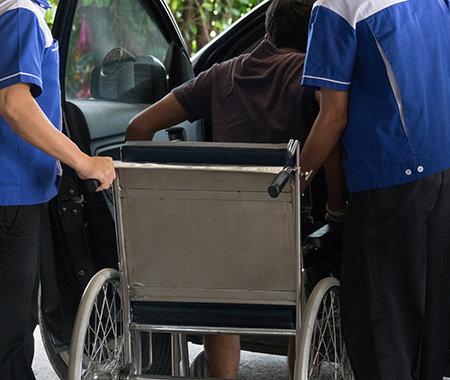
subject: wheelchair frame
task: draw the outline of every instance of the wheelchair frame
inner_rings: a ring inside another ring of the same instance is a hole
[[[281,335],[296,336],[296,356],[295,380],[318,379],[327,371],[337,376],[328,378],[352,379],[351,370],[340,331],[339,308],[339,280],[326,277],[316,285],[307,303],[303,283],[303,261],[300,226],[301,216],[300,172],[298,142],[291,141],[288,146],[271,144],[158,143],[151,142],[126,144],[124,148],[127,162],[115,162],[117,177],[114,188],[120,275],[113,269],[104,269],[94,276],[85,291],[76,317],[69,366],[69,380],[92,379],[105,374],[115,379],[177,379],[190,376],[185,333],[196,333]],[[172,377],[142,374],[141,337],[142,332],[163,332],[172,334]],[[271,187],[271,195],[267,195],[267,187],[275,177]],[[170,157],[161,157],[162,148]],[[323,361],[329,367],[325,371]]]

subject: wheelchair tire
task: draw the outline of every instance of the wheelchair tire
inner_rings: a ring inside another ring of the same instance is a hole
[[[118,378],[125,365],[124,341],[123,332],[123,306],[119,274],[117,270],[107,268],[100,271],[94,275],[85,290],[78,309],[73,331],[68,372],[68,380],[84,380],[102,378]]]
[[[67,379],[67,371],[69,359],[69,350],[57,351],[54,347],[52,341],[51,333],[48,327],[41,308],[41,294],[39,291],[39,299],[38,320],[39,328],[42,341],[45,352],[50,363],[53,369],[57,375],[59,379]]]
[[[302,321],[299,340],[300,348],[297,358],[297,373],[296,380],[323,380],[328,379],[353,380],[353,375],[341,332],[340,315],[340,283],[336,278],[328,277],[321,280],[314,288],[308,300]]]

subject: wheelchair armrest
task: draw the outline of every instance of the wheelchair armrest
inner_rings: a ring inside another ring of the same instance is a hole
[[[333,264],[335,261],[339,263],[342,246],[341,248],[341,238],[343,227],[343,225],[333,222],[331,222],[306,237],[303,249],[304,269],[311,271],[311,269],[319,264],[323,266],[327,267],[326,276],[329,273],[339,273],[336,268],[339,264]],[[329,269],[328,264],[332,266]]]
[[[331,244],[335,244],[337,237],[339,240],[342,233],[343,225],[344,224],[340,223],[330,222],[306,237],[303,249],[305,254],[313,250],[325,247]]]

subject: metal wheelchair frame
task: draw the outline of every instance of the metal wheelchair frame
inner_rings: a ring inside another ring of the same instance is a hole
[[[307,305],[302,276],[303,264],[300,224],[301,216],[300,172],[298,143],[291,141],[288,147],[270,144],[154,143],[135,143],[123,148],[132,150],[127,160],[148,162],[115,162],[117,177],[114,188],[120,275],[113,269],[104,269],[95,275],[86,289],[78,311],[72,341],[69,369],[69,380],[105,378],[118,379],[157,379],[190,377],[185,334],[190,333],[285,335],[297,337],[295,379],[353,379],[340,331],[339,308],[339,281],[334,278],[325,278],[313,289]],[[163,332],[172,334],[172,377],[142,373],[141,336],[143,332]],[[175,152],[172,158],[135,158],[133,148],[140,153],[153,150],[152,157],[158,157],[162,150]]]

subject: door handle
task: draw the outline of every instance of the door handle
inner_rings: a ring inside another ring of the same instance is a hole
[[[186,131],[184,128],[180,127],[174,127],[166,130],[166,135],[169,141],[187,141],[187,138]]]

